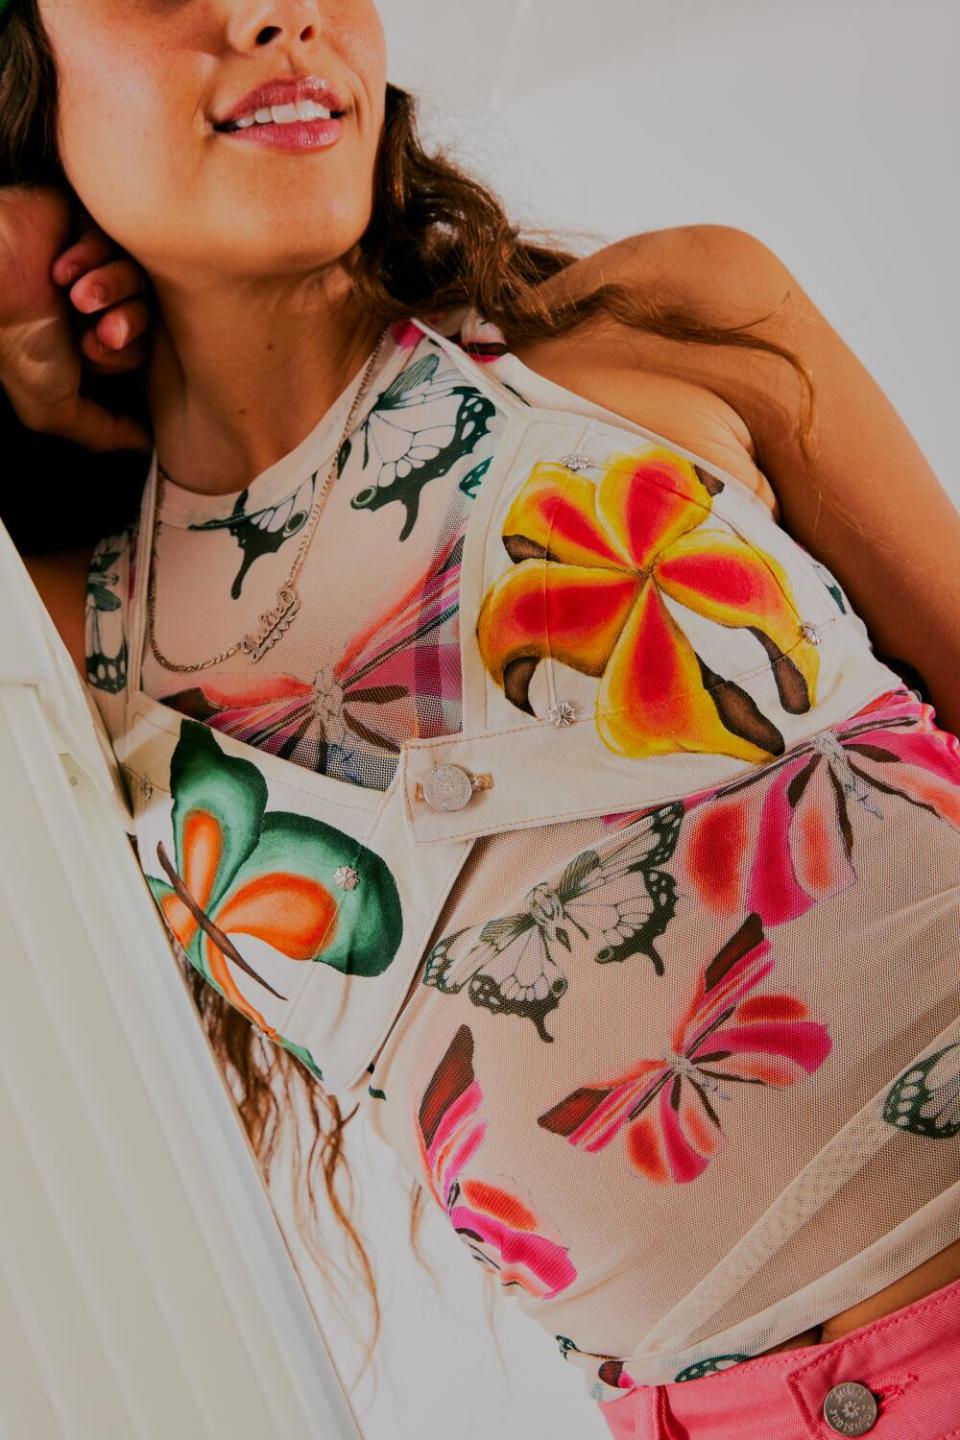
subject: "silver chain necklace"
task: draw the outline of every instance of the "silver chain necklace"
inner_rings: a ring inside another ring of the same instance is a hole
[[[294,584],[335,474],[342,446],[350,432],[357,411],[367,390],[371,375],[390,328],[388,325],[381,334],[368,362],[359,388],[335,451],[329,472],[316,497],[288,577],[278,590],[276,607],[261,614],[259,627],[210,659],[192,664],[179,664],[167,659],[160,651],[155,640],[157,518],[161,505],[164,480],[171,479],[157,462],[158,489],[150,551],[150,571],[148,579],[148,637],[153,654],[159,663],[167,669],[180,672],[191,672],[214,666],[238,651],[243,651],[255,663],[285,634],[300,607],[300,599]]]

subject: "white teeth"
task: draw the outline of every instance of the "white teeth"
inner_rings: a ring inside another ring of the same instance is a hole
[[[311,100],[297,101],[297,112],[300,120],[327,119],[332,118],[332,111]]]
[[[260,108],[251,114],[240,117],[232,122],[237,128],[247,128],[255,124],[284,124],[332,118],[332,111],[310,100],[297,101],[299,102]]]

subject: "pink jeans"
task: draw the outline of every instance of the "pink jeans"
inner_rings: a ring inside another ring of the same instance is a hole
[[[960,1278],[937,1291],[833,1341],[760,1356],[711,1375],[688,1381],[638,1387],[598,1406],[616,1440],[786,1440],[837,1440],[837,1436],[867,1436],[871,1440],[960,1440]]]

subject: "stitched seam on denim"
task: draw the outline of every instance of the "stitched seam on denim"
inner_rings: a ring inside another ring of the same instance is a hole
[[[297,784],[296,771],[302,771],[317,778],[334,779],[319,771],[311,770],[292,761],[286,761],[269,751],[250,745],[250,749],[262,756],[269,756],[270,760],[292,767],[293,779],[281,778],[275,780],[267,772],[266,765],[260,772],[269,786],[285,786],[299,794],[321,805],[329,805],[355,814],[359,812],[374,816],[380,805],[357,804],[345,799],[341,801],[324,794],[316,794],[310,786]],[[140,714],[141,721],[159,734],[174,735],[172,731],[141,709]],[[215,738],[226,736],[227,740],[242,746],[250,744],[202,721],[195,721],[211,731]],[[247,758],[245,754],[235,754],[225,746],[221,752],[229,759],[240,759],[260,770],[257,760]],[[356,787],[361,793],[372,794],[382,797],[387,791],[374,791],[365,787]],[[171,715],[178,716],[180,720],[193,719],[168,706]],[[156,788],[169,795],[173,792],[149,778]]]
[[[515,448],[506,465],[497,489],[491,497],[491,504],[481,536],[478,562],[481,583],[478,603],[473,616],[472,638],[476,651],[476,659],[479,663],[479,683],[481,693],[483,726],[487,728],[488,716],[488,697],[487,688],[489,673],[479,651],[477,632],[477,622],[488,588],[486,584],[486,560],[491,533],[508,481],[513,473],[515,464],[532,429],[530,424],[520,434]],[[462,598],[463,581],[461,577],[459,593]],[[461,625],[463,611],[461,607]],[[467,668],[463,665],[464,674]]]
[[[820,1355],[789,1373],[793,1377],[799,1377],[816,1370],[829,1362],[866,1335],[871,1339],[896,1326],[913,1323],[918,1315],[937,1308],[954,1301],[960,1301],[960,1279],[946,1287],[946,1294],[938,1291],[911,1304],[902,1311],[893,1313],[826,1344]]]
[[[532,828],[555,821],[584,816],[583,805],[568,810],[546,813],[538,812],[534,820],[524,826],[519,826],[515,823],[495,823],[483,828],[471,827],[461,833],[445,834],[419,842],[426,845],[446,843],[472,836],[477,837],[494,834],[519,828]],[[691,790],[687,789],[640,804],[636,808],[658,807],[698,794],[701,787]],[[410,785],[404,784],[404,806],[407,817],[415,829],[415,820],[410,802]],[[791,750],[809,742],[808,736],[806,740],[799,740],[780,756],[775,758],[781,762]],[[721,781],[720,786],[733,782],[749,771],[745,771]],[[883,689],[877,691],[875,695],[863,701],[863,705],[882,694],[889,693],[886,684]],[[827,728],[833,730],[853,717],[847,715]],[[591,812],[598,815],[610,812],[606,804]],[[498,735],[512,734],[514,729],[497,731]],[[475,739],[482,745],[483,737],[462,737],[466,740]],[[754,769],[763,769],[762,764]],[[517,730],[528,728],[520,726]]]
[[[472,742],[482,743],[489,733],[484,731],[471,733],[460,731],[449,735],[432,737],[424,743],[404,746],[408,754],[429,753],[445,746],[466,744]],[[498,727],[492,733],[498,737],[537,729],[545,731],[550,722],[545,719],[531,717],[527,721],[508,726]],[[729,678],[734,682],[770,671],[770,662],[766,661],[751,670],[739,672]],[[904,687],[884,676],[884,687],[862,701],[864,705],[881,694],[892,692]],[[570,730],[580,725],[588,725],[595,722],[596,715],[592,712],[573,720],[566,729]],[[857,617],[839,615],[818,628],[825,629],[835,624],[855,621]],[[856,711],[832,723],[830,729],[847,722]],[[794,745],[806,743],[799,739]]]

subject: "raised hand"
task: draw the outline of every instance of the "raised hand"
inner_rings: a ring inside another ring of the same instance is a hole
[[[20,420],[27,428],[61,436],[93,451],[152,448],[152,436],[138,419],[114,413],[79,391],[86,374],[107,375],[135,370],[148,359],[150,313],[146,278],[141,268],[98,227],[89,221],[76,241],[69,243],[71,214],[68,201],[59,191],[46,186],[0,185],[0,382]],[[78,327],[89,316],[87,328]]]

